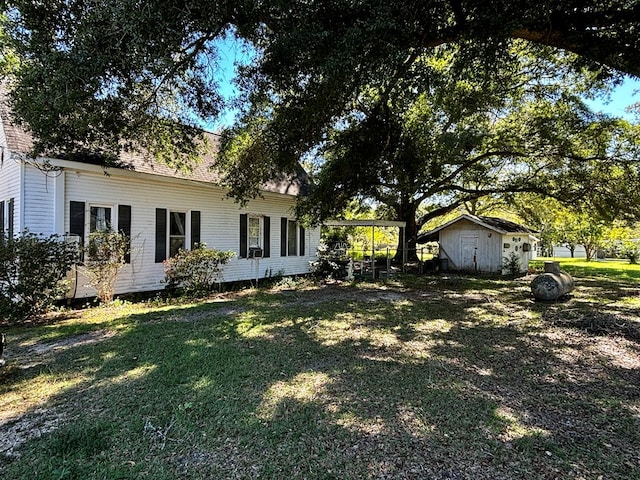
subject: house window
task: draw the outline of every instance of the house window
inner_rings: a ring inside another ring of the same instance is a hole
[[[248,218],[248,248],[261,248],[261,232],[260,217],[250,216]]]
[[[256,258],[254,249],[260,249],[260,257],[270,257],[270,217],[262,215],[253,215],[244,213],[239,215],[239,240],[240,238],[238,258]]]
[[[305,255],[305,229],[296,222],[285,217],[281,217],[281,256],[294,256],[298,255],[303,256]]]
[[[0,228],[3,234],[10,238],[13,237],[14,211],[14,198],[8,199],[10,200],[0,202]]]
[[[169,248],[169,256],[172,257],[177,254],[179,250],[186,248],[186,213],[182,212],[176,212],[170,211],[169,234],[170,243]]]
[[[184,212],[169,211],[163,208],[156,208],[155,243],[155,262],[159,263],[163,261],[167,258],[173,256],[181,249],[185,250],[190,248],[192,249],[201,242],[201,212],[196,210],[190,210],[189,215]]]
[[[297,222],[288,219],[287,232],[287,253],[289,256],[293,256],[297,255],[298,233],[298,229]]]
[[[90,206],[90,218],[89,233],[100,232],[107,231],[112,229],[112,211],[111,207],[101,206]]]

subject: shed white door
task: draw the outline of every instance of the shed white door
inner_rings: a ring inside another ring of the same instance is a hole
[[[466,270],[472,270],[472,271],[476,269],[476,260],[478,240],[477,236],[468,236],[464,235],[460,237],[460,247],[461,269]]]

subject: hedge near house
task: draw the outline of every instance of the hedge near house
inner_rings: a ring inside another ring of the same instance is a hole
[[[46,236],[25,232],[19,236],[11,238],[4,236],[0,237],[0,313],[1,319],[10,323],[15,323],[44,313],[52,307],[55,301],[63,297],[67,290],[66,275],[77,261],[78,251],[76,244],[66,242],[58,235]]]

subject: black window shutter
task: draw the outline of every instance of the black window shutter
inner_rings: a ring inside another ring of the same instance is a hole
[[[85,202],[70,201],[70,209],[69,232],[72,235],[76,235],[80,237],[80,246],[84,245],[85,217]]]
[[[240,214],[240,235],[239,254],[239,258],[247,258],[248,248],[248,214]]]
[[[281,220],[281,253],[280,251],[281,256],[287,256],[287,226],[288,220],[286,217],[282,217]]]
[[[131,261],[131,256],[130,252],[131,248],[131,205],[118,205],[118,232],[126,236],[127,238],[127,251],[125,255],[125,263],[129,264]]]
[[[5,210],[4,205],[5,207],[5,203],[4,201],[0,201],[0,232],[3,236],[5,233]]]
[[[270,257],[270,217],[266,216],[263,219],[263,257]]]
[[[8,234],[9,238],[12,238],[14,233],[14,198],[11,198],[8,203]]]
[[[161,263],[166,259],[167,245],[167,209],[156,208],[156,221],[155,244],[155,263]]]
[[[305,256],[305,246],[306,248],[305,241],[305,228],[301,226],[299,228],[299,232],[300,240],[299,238],[300,250],[300,256]]]
[[[201,211],[191,211],[191,249],[193,250],[196,246],[196,245],[201,243]]]

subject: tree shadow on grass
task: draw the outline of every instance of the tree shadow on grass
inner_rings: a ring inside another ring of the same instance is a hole
[[[177,308],[169,312],[134,315],[120,321],[117,335],[98,343],[53,352],[39,368],[2,378],[11,383],[38,379],[44,373],[62,377],[82,373],[77,382],[49,396],[45,408],[65,413],[68,423],[22,446],[22,457],[0,463],[14,478],[86,478],[90,477],[135,478],[525,478],[589,477],[626,478],[640,474],[630,445],[638,444],[637,392],[638,370],[604,362],[584,339],[560,335],[534,322],[496,322],[506,314],[500,304],[478,297],[441,297],[436,305],[420,292],[407,292],[406,299],[369,301],[363,294],[340,301],[333,290],[320,302],[315,292],[295,296],[264,296],[233,309],[214,305]],[[44,447],[48,461],[32,463]]]

